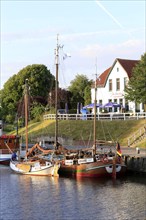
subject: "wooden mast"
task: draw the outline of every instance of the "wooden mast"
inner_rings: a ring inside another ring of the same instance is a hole
[[[97,97],[96,99],[97,93],[97,72],[95,75],[95,92],[94,105],[94,156],[96,153],[96,109],[97,99],[96,101]]]
[[[59,50],[58,37],[58,33],[57,36],[57,46],[55,51],[56,67],[56,74],[55,89],[55,149],[57,149],[58,141],[58,110],[57,112],[58,108],[58,78],[59,62]]]
[[[24,95],[25,103],[25,125],[26,139],[26,155],[28,151],[28,79],[26,79],[25,82],[25,97]]]

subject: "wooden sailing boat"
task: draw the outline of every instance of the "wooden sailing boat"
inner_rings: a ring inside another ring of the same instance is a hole
[[[65,157],[60,166],[59,171],[59,175],[62,176],[86,177],[111,177],[115,178],[120,175],[125,173],[126,169],[126,167],[123,161],[122,162],[122,158],[117,158],[116,156],[116,152],[115,154],[111,154],[111,152],[110,152],[106,154],[98,153],[96,147],[97,143],[96,138],[96,102],[97,84],[96,86],[97,80],[97,75],[96,73],[95,87],[95,91],[94,110],[94,143],[93,148],[84,149],[77,151],[73,153],[67,153],[70,151],[66,151]],[[57,65],[56,71],[58,71],[58,67]],[[58,77],[58,72],[57,75]],[[57,126],[56,129],[58,128]]]
[[[54,163],[51,161],[47,161],[41,158],[37,157],[33,157],[31,156],[29,157],[35,148],[39,148],[37,149],[41,150],[41,148],[39,145],[39,144],[34,145],[34,146],[28,153],[28,81],[26,78],[25,85],[25,119],[26,137],[26,154],[25,159],[21,161],[19,160],[11,160],[10,163],[10,168],[15,172],[21,174],[30,175],[49,176],[58,176],[58,174],[59,164]]]

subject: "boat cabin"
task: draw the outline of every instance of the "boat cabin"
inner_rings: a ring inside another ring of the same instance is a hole
[[[1,135],[0,138],[0,149],[1,153],[10,153],[10,149],[11,151],[15,151],[19,149],[19,143],[20,145],[19,139],[20,141],[20,136],[14,135]]]

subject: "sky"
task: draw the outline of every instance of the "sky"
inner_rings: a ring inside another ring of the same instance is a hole
[[[100,0],[96,1],[92,0],[56,1],[44,0],[38,1],[26,1],[19,0],[15,1],[1,0],[1,55],[1,66],[0,88],[2,89],[7,80],[22,69],[29,65],[36,64],[42,64],[46,66],[55,77],[55,60],[54,49],[55,51],[58,36],[60,46],[64,46],[59,51],[59,84],[61,88],[67,88],[77,75],[85,75],[90,80],[95,80],[95,73],[100,74],[114,63],[116,58],[136,60],[140,60],[142,55],[146,52],[146,0],[112,0]],[[64,60],[63,57],[65,53],[72,55]]]

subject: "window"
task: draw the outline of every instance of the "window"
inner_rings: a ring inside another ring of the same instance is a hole
[[[123,105],[123,99],[119,99],[119,103],[122,107]]]
[[[120,78],[117,78],[116,81],[116,89],[117,91],[120,90]]]
[[[125,100],[125,110],[128,111],[129,111],[129,107],[128,100]]]
[[[114,99],[114,103],[117,103],[117,99]]]
[[[109,91],[112,91],[112,79],[109,79]]]
[[[119,68],[117,66],[117,72],[119,72]]]
[[[124,89],[125,89],[128,83],[128,78],[126,77],[124,77]]]

